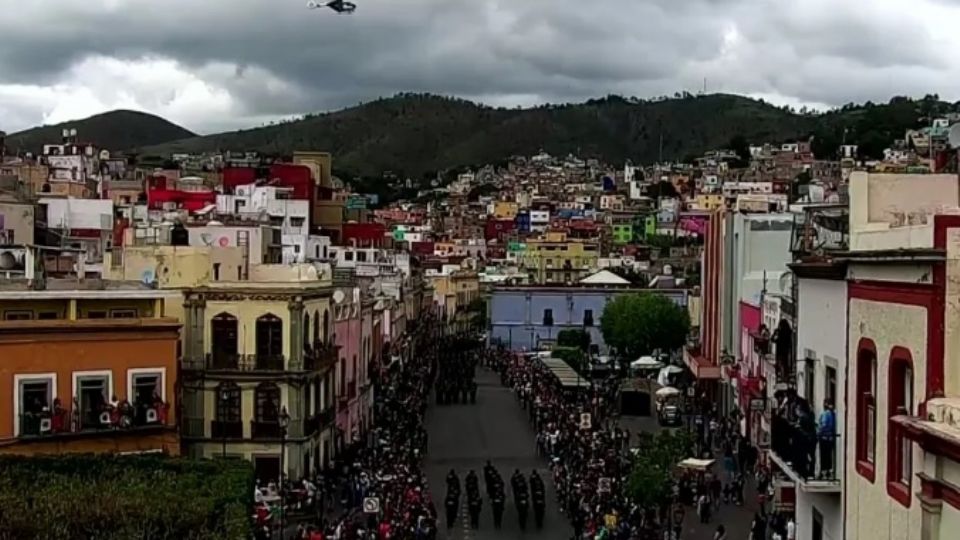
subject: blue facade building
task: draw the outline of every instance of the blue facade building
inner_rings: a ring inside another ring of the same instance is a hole
[[[531,217],[529,211],[524,210],[517,213],[515,220],[518,232],[525,233],[529,233],[531,230]]]
[[[636,293],[663,294],[683,307],[687,307],[688,291],[684,289],[639,289],[616,287],[596,287],[584,286],[564,287],[520,286],[516,287],[497,287],[492,290],[489,305],[489,327],[488,339],[492,342],[500,342],[513,351],[536,350],[541,346],[554,342],[559,332],[566,329],[585,329],[591,334],[591,343],[599,346],[600,353],[607,353],[600,328],[600,318],[606,304],[618,295]]]

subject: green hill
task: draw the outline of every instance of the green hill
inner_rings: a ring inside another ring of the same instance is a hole
[[[461,99],[424,94],[400,94],[338,111],[307,115],[300,119],[262,127],[205,136],[194,135],[155,116],[121,110],[80,121],[26,131],[10,137],[9,147],[36,147],[43,142],[58,140],[61,127],[77,127],[82,138],[112,149],[135,149],[145,156],[161,156],[176,152],[256,151],[285,156],[300,148],[333,152],[335,168],[343,174],[378,178],[384,170],[415,178],[438,171],[497,162],[511,155],[530,155],[542,150],[557,155],[572,153],[616,162],[650,163],[659,159],[683,159],[710,149],[726,147],[737,134],[752,144],[781,142],[814,136],[814,150],[820,158],[833,157],[840,143],[858,144],[864,157],[880,157],[884,148],[910,128],[928,125],[928,117],[958,108],[958,104],[942,103],[935,95],[916,100],[896,96],[885,104],[848,105],[826,113],[799,112],[742,96],[719,94],[643,100],[610,96],[577,104],[547,105],[525,109],[492,108]]]
[[[866,157],[878,157],[894,138],[902,137],[905,129],[919,126],[923,116],[955,108],[931,96],[918,101],[898,97],[883,105],[848,106],[821,114],[802,113],[741,96],[722,94],[641,100],[611,96],[578,104],[548,105],[525,109],[492,108],[459,99],[419,94],[402,94],[334,112],[307,116],[301,119],[259,128],[186,139],[144,149],[145,154],[231,150],[256,150],[273,154],[287,154],[296,149],[316,149],[334,152],[336,169],[356,175],[377,176],[388,169],[399,175],[417,176],[451,168],[496,162],[514,154],[530,155],[542,149],[553,154],[577,153],[618,163],[628,160],[645,163],[659,159],[681,159],[727,145],[734,136],[743,135],[750,143],[779,142],[815,135],[814,147],[823,158],[832,156],[842,141],[861,145]]]
[[[195,134],[158,116],[130,110],[117,110],[82,119],[53,125],[37,127],[8,135],[6,145],[9,152],[39,152],[44,144],[54,144],[61,141],[63,129],[76,129],[80,141],[94,144],[98,147],[114,151],[161,143],[195,136]]]

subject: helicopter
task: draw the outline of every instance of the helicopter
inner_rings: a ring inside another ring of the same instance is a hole
[[[338,13],[339,14],[345,14],[353,13],[357,7],[355,3],[343,0],[333,0],[323,1],[311,0],[307,2],[307,8],[312,9],[329,8]]]

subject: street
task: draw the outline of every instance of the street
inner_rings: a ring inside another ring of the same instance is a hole
[[[571,536],[571,529],[566,518],[557,509],[551,474],[546,461],[536,456],[535,435],[512,391],[501,386],[499,377],[486,369],[478,368],[477,373],[478,392],[477,403],[472,405],[431,405],[426,418],[429,440],[425,469],[439,514],[439,540],[543,539],[562,540]],[[535,468],[543,478],[548,492],[544,528],[538,531],[534,526],[531,510],[526,532],[520,530],[512,495],[508,484],[502,530],[495,530],[489,501],[485,496],[478,530],[470,530],[464,495],[461,499],[460,517],[452,530],[447,531],[443,506],[445,494],[445,479],[450,469],[455,469],[462,482],[471,468],[481,476],[481,491],[483,491],[483,467],[489,459],[507,481],[516,468],[528,477]]]

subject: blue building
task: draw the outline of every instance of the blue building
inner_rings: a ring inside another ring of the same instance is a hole
[[[531,230],[531,217],[529,211],[523,210],[517,213],[515,220],[518,232],[525,233],[529,233]]]
[[[599,346],[600,353],[606,353],[606,348],[600,328],[600,318],[606,304],[618,295],[636,293],[663,294],[683,307],[687,307],[688,291],[684,289],[639,289],[622,287],[577,285],[569,287],[555,286],[513,286],[495,287],[492,291],[489,304],[489,340],[493,342],[499,341],[513,351],[536,350],[542,345],[553,343],[560,331],[567,329],[585,329],[591,334],[591,343]]]

